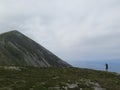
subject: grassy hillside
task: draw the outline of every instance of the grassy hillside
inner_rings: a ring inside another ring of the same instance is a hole
[[[119,90],[120,88],[120,75],[116,74],[117,73],[112,73],[101,71],[91,70],[87,69],[73,68],[45,68],[21,67],[22,68],[16,67],[0,67],[0,90]]]

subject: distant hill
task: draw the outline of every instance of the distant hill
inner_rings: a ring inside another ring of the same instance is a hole
[[[21,33],[15,30],[13,31],[7,32],[0,35],[0,66],[26,66],[43,67],[71,67],[71,65],[62,60],[52,53],[46,49],[42,46],[37,43],[24,35]]]

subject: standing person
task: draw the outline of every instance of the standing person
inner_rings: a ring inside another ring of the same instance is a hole
[[[106,62],[105,67],[106,71],[108,71],[108,64]]]

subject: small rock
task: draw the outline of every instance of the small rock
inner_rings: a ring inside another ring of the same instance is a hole
[[[80,90],[83,90],[81,87]]]
[[[76,84],[67,84],[68,88],[70,88],[70,89],[78,87],[78,85]]]

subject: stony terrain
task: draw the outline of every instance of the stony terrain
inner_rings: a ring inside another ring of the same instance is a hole
[[[91,70],[89,69],[71,68],[56,68],[50,67],[44,68],[26,67],[20,67],[11,66],[7,67],[0,67],[0,90],[119,90],[120,88],[120,76],[119,74],[102,71]]]

